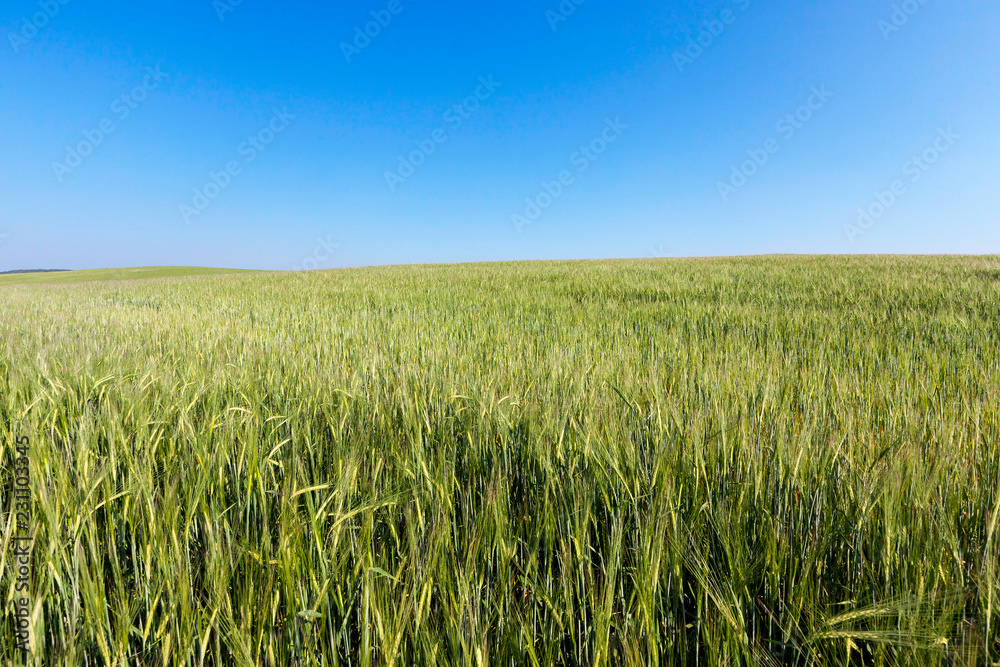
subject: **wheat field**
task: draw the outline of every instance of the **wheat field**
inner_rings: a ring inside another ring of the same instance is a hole
[[[355,269],[310,273],[246,273],[125,281],[0,285],[0,483],[4,524],[2,654],[4,665],[958,665],[1000,665],[1000,257],[762,257],[733,259],[521,263]],[[30,471],[30,655],[16,650],[13,486],[20,463]]]

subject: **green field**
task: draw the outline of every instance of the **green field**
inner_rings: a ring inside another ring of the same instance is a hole
[[[193,276],[218,275],[234,273],[247,273],[241,270],[194,267],[137,267],[133,268],[105,269],[35,273],[0,274],[0,286],[20,284],[48,284],[130,280],[154,278],[171,278]]]
[[[304,274],[254,273],[153,280],[0,286],[0,410],[4,537],[11,536],[16,437],[29,437],[33,665],[954,665],[990,667],[1000,659],[1000,257],[764,258],[525,263],[357,269]],[[7,542],[1,564],[3,664],[15,660],[15,568]]]

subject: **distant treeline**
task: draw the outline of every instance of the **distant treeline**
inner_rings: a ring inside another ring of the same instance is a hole
[[[60,272],[64,272],[69,270],[61,269],[31,269],[29,270],[18,270],[6,271],[0,272],[0,275],[16,274],[37,273]]]

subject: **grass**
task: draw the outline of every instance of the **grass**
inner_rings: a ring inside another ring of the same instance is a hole
[[[1000,493],[1000,258],[770,258],[537,263],[360,269],[308,274],[232,274],[147,282],[11,286],[0,289],[0,418],[5,512],[9,507],[15,436],[31,437],[33,665],[995,665],[1000,658]],[[0,585],[6,610],[13,608],[13,568],[5,548]],[[12,616],[0,623],[3,661],[14,661]]]
[[[160,278],[175,278],[180,277],[218,275],[247,272],[242,270],[195,267],[135,267],[133,268],[101,269],[36,273],[25,273],[0,275],[0,287],[8,285],[78,283],[82,282],[115,281]]]

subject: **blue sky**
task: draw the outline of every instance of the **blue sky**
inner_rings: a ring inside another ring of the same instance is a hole
[[[489,3],[395,0],[331,3],[207,0],[147,3],[76,0],[7,0],[0,11],[0,269],[168,265],[198,265],[277,269],[488,260],[800,253],[1000,253],[1000,85],[1000,6],[987,0],[810,2],[731,0],[693,3],[589,0],[547,0]]]

